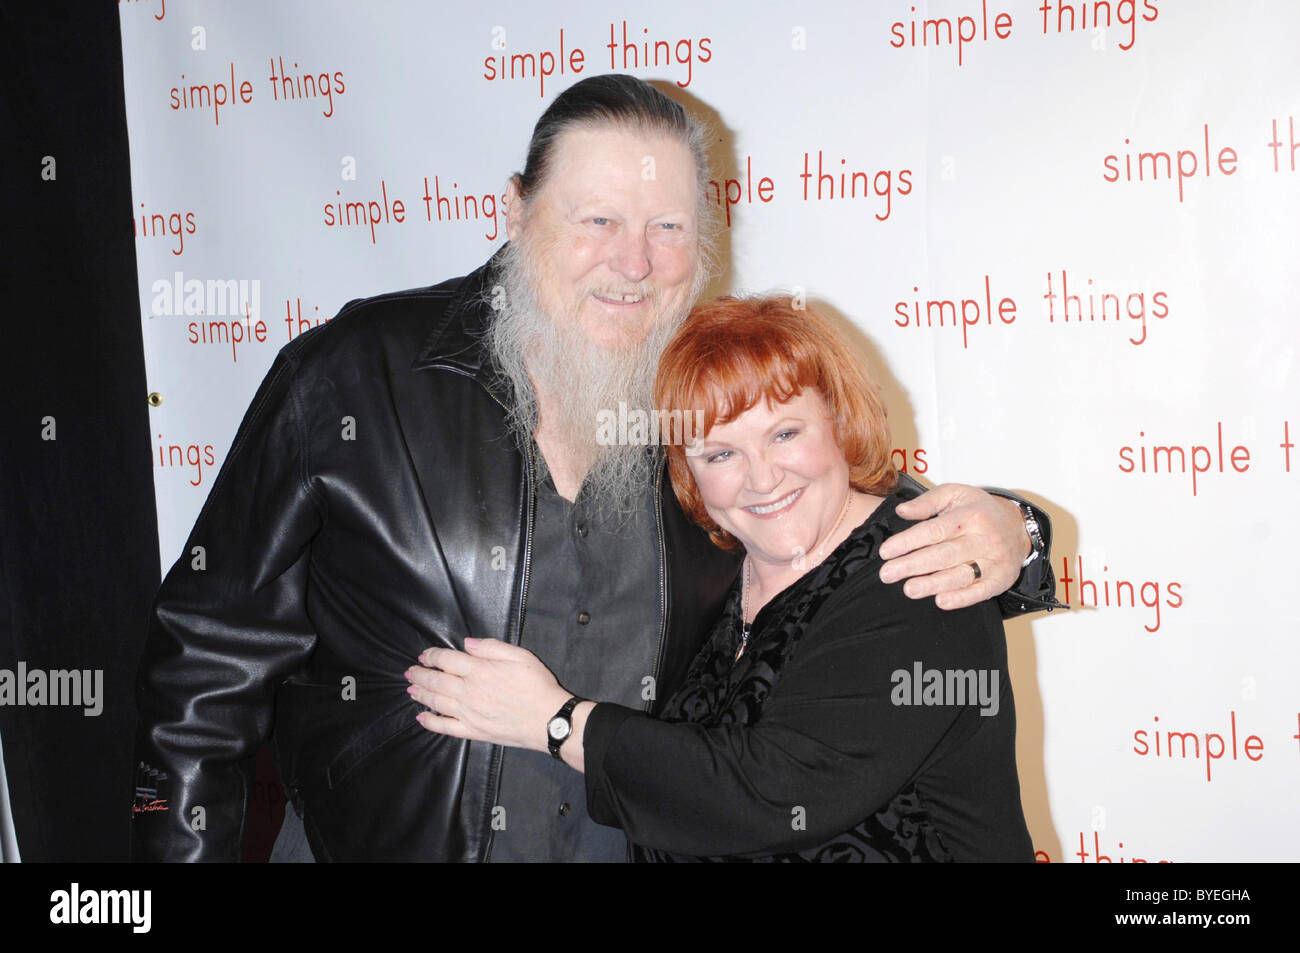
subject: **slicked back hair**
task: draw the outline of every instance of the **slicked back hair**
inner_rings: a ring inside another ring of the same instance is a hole
[[[535,125],[523,171],[515,174],[513,181],[526,204],[541,187],[550,173],[557,144],[564,133],[573,129],[620,128],[644,134],[661,134],[677,140],[687,147],[695,161],[697,180],[697,218],[703,267],[706,272],[712,272],[716,217],[709,195],[708,133],[704,126],[690,116],[682,106],[647,82],[626,74],[609,74],[587,78],[566,89],[548,107]]]

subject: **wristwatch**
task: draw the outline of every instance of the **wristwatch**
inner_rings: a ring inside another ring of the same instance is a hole
[[[1045,545],[1037,519],[1028,504],[1017,501],[1017,505],[1021,508],[1024,519],[1025,529],[1031,541],[1031,552],[1022,564],[1022,568],[1026,567],[1036,559],[1040,557],[1045,549]]]
[[[548,749],[553,758],[560,759],[560,747],[570,736],[572,732],[572,723],[571,718],[573,710],[583,699],[573,695],[547,723],[547,733]]]

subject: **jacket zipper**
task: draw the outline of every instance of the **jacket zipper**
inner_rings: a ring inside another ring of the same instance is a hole
[[[660,626],[653,677],[651,698],[646,700],[645,710],[648,715],[658,694],[658,687],[667,627],[667,608],[668,604],[667,593],[666,550],[662,514],[662,479],[664,467],[661,461],[656,474],[654,505],[659,556]]]
[[[535,515],[535,464],[531,449],[525,449],[526,508],[525,529],[525,540],[520,587],[520,596],[515,625],[515,645],[519,644],[524,623]],[[489,764],[491,783],[486,800],[484,818],[487,830],[487,842],[484,849],[482,863],[489,863],[495,838],[495,831],[491,823],[494,795],[499,791],[504,752],[502,746],[494,746]],[[508,413],[510,409],[485,387],[485,391]]]
[[[649,714],[658,695],[664,645],[666,640],[668,603],[666,561],[666,546],[664,536],[662,513],[662,481],[664,466],[661,461],[656,473],[654,505],[659,558],[660,625],[652,685],[652,697],[646,700],[645,712]],[[628,840],[626,851],[629,864],[635,861],[632,843]]]

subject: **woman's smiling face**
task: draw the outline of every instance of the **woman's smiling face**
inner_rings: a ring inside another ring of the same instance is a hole
[[[835,528],[849,492],[849,466],[838,443],[826,403],[818,391],[809,387],[786,402],[770,405],[762,399],[734,420],[714,426],[688,454],[688,462],[707,512],[718,525],[740,541],[752,559],[787,564],[811,552]]]

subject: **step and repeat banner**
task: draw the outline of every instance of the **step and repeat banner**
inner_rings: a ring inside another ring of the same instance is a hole
[[[723,272],[712,291],[793,289],[848,328],[888,398],[898,466],[923,480],[1015,487],[1054,517],[1053,564],[1065,610],[1008,623],[1024,806],[1041,862],[1300,860],[1300,612],[1293,598],[1300,487],[1300,379],[1296,371],[1300,181],[1300,6],[1283,0],[1224,3],[1193,0],[889,0],[831,3],[490,4],[384,2],[125,0],[120,2],[138,259],[162,562],[174,563],[256,387],[279,349],[357,297],[432,283],[477,268],[504,240],[503,190],[545,105],[576,79],[620,71],[658,82],[714,129],[713,197],[721,217]]]

